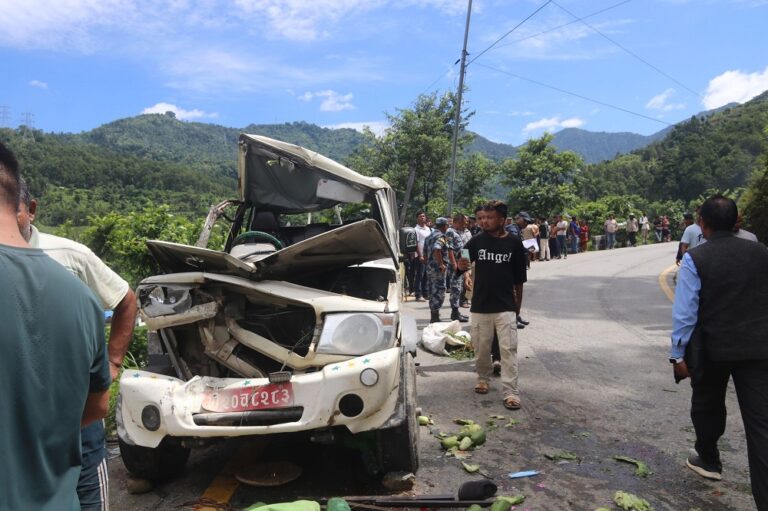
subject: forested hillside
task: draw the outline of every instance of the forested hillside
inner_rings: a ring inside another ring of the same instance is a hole
[[[229,128],[214,124],[179,121],[172,113],[162,114],[146,114],[118,120],[82,134],[63,136],[68,140],[92,143],[123,153],[144,158],[187,163],[197,166],[219,161],[233,167],[236,161],[238,135],[242,133],[263,135],[303,146],[340,161],[350,154],[363,140],[363,135],[352,129],[330,129],[303,122],[260,125],[252,124],[243,128]]]
[[[29,183],[33,194],[40,202],[38,222],[54,227],[68,221],[75,225],[85,224],[89,215],[102,215],[112,211],[123,213],[139,209],[147,204],[167,204],[179,214],[194,216],[205,212],[210,204],[235,195],[237,188],[233,164],[229,162],[225,165],[200,162],[197,166],[125,154],[93,144],[75,141],[67,137],[46,134],[36,131],[23,136],[18,130],[0,129],[0,139],[16,153],[21,165],[22,173]]]
[[[768,150],[768,142],[763,130],[768,123],[768,91],[742,105],[726,109],[706,118],[694,117],[687,122],[678,124],[662,140],[611,161],[590,166],[576,178],[577,192],[581,197],[593,200],[608,194],[638,194],[653,200],[680,200],[688,202],[711,190],[735,190],[746,185],[751,174],[758,165],[758,158]]]
[[[58,225],[68,221],[75,225],[86,225],[88,215],[102,215],[111,211],[122,213],[139,210],[147,204],[167,204],[172,212],[199,219],[210,204],[236,194],[236,140],[241,131],[260,134],[308,147],[367,173],[376,173],[391,179],[394,186],[405,181],[398,166],[408,164],[380,154],[384,147],[415,143],[411,155],[426,155],[418,142],[405,140],[419,135],[418,121],[413,133],[400,134],[396,123],[394,136],[369,137],[350,129],[333,130],[302,122],[268,125],[250,125],[242,129],[180,121],[171,113],[142,115],[119,120],[82,134],[47,134],[37,131],[23,136],[24,130],[0,130],[0,137],[17,152],[34,194],[42,199],[40,221],[46,225]],[[672,211],[687,209],[689,202],[712,190],[727,190],[739,197],[767,146],[763,128],[768,125],[768,92],[743,105],[732,106],[710,116],[706,113],[667,130],[663,139],[609,161],[592,164],[582,158],[561,174],[562,199],[555,202],[575,211],[579,204],[611,197],[636,197],[630,202],[638,207],[654,202],[677,201]],[[474,156],[460,158],[457,183],[457,205],[463,207],[490,195],[508,199],[509,186],[529,188],[534,192],[548,181],[541,176],[525,171],[521,177],[513,174],[520,168],[510,164],[526,148],[494,143],[480,136],[463,137],[463,154]],[[559,149],[558,143],[584,147],[583,151],[614,151],[617,143],[642,144],[642,136],[631,134],[602,134],[573,129],[562,131],[546,142]],[[426,175],[418,195],[427,199],[412,203],[410,208],[445,208],[445,181],[432,183]],[[437,173],[443,181],[450,162],[442,156],[431,165],[445,166]],[[436,143],[451,132],[442,128],[431,135]],[[537,209],[537,203],[514,203],[510,205]],[[432,115],[428,103],[418,115]],[[392,120],[396,121],[410,111],[406,110]],[[450,141],[439,141],[441,148]]]

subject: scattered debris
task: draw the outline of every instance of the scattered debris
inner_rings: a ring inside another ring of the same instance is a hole
[[[465,451],[469,450],[472,446],[473,444],[472,439],[468,436],[466,436],[460,440],[459,445],[459,450],[461,451]]]
[[[461,463],[464,469],[469,473],[474,473],[479,471],[481,466],[473,464],[469,464],[465,462],[463,462]]]
[[[637,496],[623,491],[616,491],[614,498],[614,502],[622,509],[626,511],[655,511],[648,501]]]
[[[454,448],[459,448],[459,441],[458,436],[448,436],[450,437],[443,438],[441,442],[443,448],[447,450]]]
[[[301,500],[296,500],[298,501],[271,504],[257,503],[252,505],[243,511],[320,511],[320,505],[317,501]]]
[[[574,453],[567,451],[562,451],[552,454],[544,454],[545,458],[554,461],[560,460],[564,460],[571,461],[578,460],[578,457]]]
[[[539,474],[539,472],[535,470],[528,470],[526,471],[521,471],[508,474],[508,477],[512,479],[520,478],[524,478],[534,476]]]
[[[506,418],[506,416],[502,415],[490,415],[489,417],[490,419],[501,420],[505,420]]]
[[[633,464],[636,466],[635,475],[642,477],[646,477],[652,474],[646,463],[636,459],[625,456],[614,456],[613,459],[617,461]]]
[[[415,483],[415,474],[408,472],[390,472],[385,475],[382,481],[382,485],[386,488],[393,491],[407,491],[412,489]]]
[[[347,501],[342,498],[338,497],[334,497],[329,499],[326,505],[326,511],[351,511],[351,508]]]
[[[477,446],[482,445],[486,440],[486,433],[483,427],[476,423],[472,423],[462,427],[458,434],[458,438],[461,439],[470,438],[472,445]]]
[[[503,426],[506,428],[512,427],[521,423],[520,422],[520,421],[516,419],[510,419],[508,423]]]
[[[586,432],[574,433],[572,436],[575,438],[588,438],[591,436],[591,432],[588,432],[584,431]]]
[[[518,504],[522,503],[525,499],[525,495],[517,495],[512,497],[498,496],[495,502],[490,506],[490,511],[510,511],[511,507]]]
[[[475,421],[468,419],[456,418],[458,419],[453,419],[453,423],[457,424],[458,425],[465,426],[475,424]]]
[[[434,422],[430,417],[422,415],[418,417],[418,421],[420,426],[425,426],[434,425]]]

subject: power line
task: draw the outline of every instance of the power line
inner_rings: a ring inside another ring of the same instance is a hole
[[[690,88],[670,75],[659,68],[622,45],[605,34],[598,29],[587,22],[582,18],[580,18],[553,0],[550,0],[553,4],[588,27],[601,36],[627,53],[665,77],[677,84],[696,96],[700,98],[702,97],[699,93]]]
[[[502,40],[508,36],[516,30],[526,22],[537,14],[542,10],[548,5],[554,1],[552,0],[548,0],[538,8],[532,13],[499,38],[489,46],[478,54],[473,59],[469,61],[468,65],[475,61],[492,48]]]
[[[671,123],[636,112],[614,105],[598,100],[551,85],[515,74],[510,72],[495,68],[484,64],[478,63],[477,65],[499,73],[503,74],[547,88],[585,100],[590,102],[626,113],[649,120],[669,126],[673,125]]]
[[[633,1],[634,0],[624,0],[622,1],[600,10],[569,22],[551,28],[535,34],[521,38],[507,44],[499,46],[503,47],[512,45],[547,34],[551,32],[556,31],[589,18],[602,14],[608,11]]]
[[[430,89],[436,84],[444,78],[452,71],[452,66],[438,77],[423,90],[422,91],[419,95],[422,95]],[[460,58],[452,65],[454,66],[460,62]]]

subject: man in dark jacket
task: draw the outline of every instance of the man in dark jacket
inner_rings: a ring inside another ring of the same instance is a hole
[[[736,203],[722,196],[713,196],[701,206],[700,225],[707,242],[684,253],[678,278],[673,309],[673,327],[670,360],[677,380],[691,376],[692,393],[691,416],[696,434],[695,452],[687,459],[687,466],[698,474],[709,479],[720,480],[722,471],[717,442],[725,431],[726,419],[725,396],[729,379],[733,377],[745,429],[753,495],[759,511],[768,511],[768,380],[768,249],[763,245],[735,237],[731,231],[737,219]]]

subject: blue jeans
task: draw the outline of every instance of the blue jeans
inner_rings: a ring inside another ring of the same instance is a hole
[[[575,254],[579,252],[578,251],[579,240],[578,236],[572,236],[571,239],[571,252]]]
[[[566,257],[567,259],[567,251],[566,236],[564,235],[557,235],[557,241],[558,249],[560,256]]]
[[[416,298],[428,298],[429,294],[428,285],[428,280],[426,274],[426,265],[417,257],[413,262],[414,270],[413,268],[414,280],[413,288]]]
[[[616,233],[606,233],[606,247],[609,249],[613,249],[615,244],[616,237]]]

